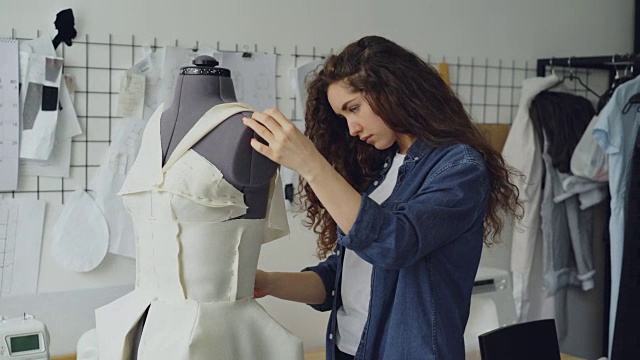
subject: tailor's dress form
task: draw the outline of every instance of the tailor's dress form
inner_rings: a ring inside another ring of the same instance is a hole
[[[219,169],[190,148],[220,123],[234,114],[253,110],[239,103],[226,103],[211,108],[184,137],[163,167],[160,134],[160,119],[163,109],[162,104],[150,119],[143,136],[140,152],[120,192],[125,206],[132,217],[136,233],[136,282],[134,291],[107,305],[96,310],[96,323],[101,360],[128,359],[136,326],[141,316],[149,309],[138,351],[138,360],[174,359],[303,360],[303,342],[276,322],[253,298],[254,279],[261,245],[289,233],[279,175],[275,174],[270,187],[268,210],[265,219],[237,219],[246,212],[243,194],[227,182]]]

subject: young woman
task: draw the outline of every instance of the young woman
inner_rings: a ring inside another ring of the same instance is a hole
[[[269,273],[257,271],[255,287],[256,297],[271,296],[306,303],[321,311],[332,310],[326,338],[327,359],[464,359],[463,335],[469,312],[471,294],[483,244],[491,245],[502,228],[502,213],[518,216],[517,189],[509,180],[511,174],[500,155],[489,146],[456,96],[434,69],[412,52],[382,37],[369,36],[352,43],[337,55],[330,56],[309,86],[306,108],[306,137],[276,109],[257,112],[243,121],[268,143],[252,140],[252,148],[273,160],[298,172],[303,179],[303,199],[309,225],[318,235],[319,256],[327,259],[299,273]]]

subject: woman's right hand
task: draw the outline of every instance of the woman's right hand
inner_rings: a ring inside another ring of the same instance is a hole
[[[257,270],[256,273],[254,287],[254,298],[261,298],[270,295],[269,290],[269,273],[265,272],[261,270]]]
[[[324,302],[326,294],[324,285],[320,277],[314,271],[292,272],[267,272],[260,270],[256,270],[254,286],[254,298],[261,298],[269,295],[281,299],[310,304],[320,304]]]

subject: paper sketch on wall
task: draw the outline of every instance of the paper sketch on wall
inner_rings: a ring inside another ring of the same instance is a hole
[[[241,72],[237,71],[232,71],[231,73],[232,81],[233,81],[236,98],[241,102],[244,102],[245,95],[244,90],[244,77],[243,77]]]
[[[296,68],[290,69],[289,73],[290,83],[296,98],[296,113],[294,114],[296,119],[304,119],[304,114],[307,96],[307,84],[312,78],[317,69],[324,64],[324,59],[317,59],[298,66]]]
[[[304,112],[307,95],[307,85],[313,75],[315,70],[324,63],[324,59],[316,59],[297,67],[289,70],[289,76],[290,84],[296,98],[296,109],[294,116],[293,123],[303,132],[305,131]],[[282,175],[287,211],[297,212],[299,203],[295,196],[298,189],[300,178],[299,174],[290,169],[282,167]]]
[[[20,131],[19,90],[18,82],[19,80],[19,50],[17,41],[0,39],[0,81],[0,191],[6,191],[17,190],[18,184],[19,146]]]
[[[56,127],[58,122],[59,98],[60,87],[62,76],[63,59],[57,56],[51,41],[47,36],[33,40],[20,42],[21,89],[22,123],[22,130],[20,148],[20,157],[29,159],[44,160],[48,159],[53,149],[55,141]]]
[[[136,74],[132,72],[125,72],[121,78],[120,83],[120,89],[118,99],[118,115],[124,118],[142,119],[144,110],[145,85],[146,79],[144,75]]]
[[[77,190],[73,194],[59,216],[59,220],[54,227],[53,232],[54,241],[52,247],[54,260],[63,268],[77,272],[86,272],[95,269],[103,260],[107,253],[109,245],[109,234],[107,225],[103,215],[91,197],[84,190]],[[81,221],[69,221],[69,219],[81,219]]]
[[[45,212],[45,202],[41,200],[25,199],[0,199],[0,297],[37,294],[37,290]]]
[[[236,97],[239,102],[248,104],[258,111],[276,107],[276,55],[256,53],[248,54],[228,52],[218,54],[219,66],[230,70],[236,94]]]
[[[72,141],[74,137],[83,133],[72,100],[71,93],[68,89],[68,82],[62,81],[60,85],[60,98],[58,118],[55,134],[55,138],[53,148],[48,160],[20,159],[20,175],[59,177],[69,177],[70,171],[71,159]]]

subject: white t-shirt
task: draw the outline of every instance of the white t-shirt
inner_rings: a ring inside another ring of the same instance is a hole
[[[336,340],[338,348],[346,354],[355,355],[367,319],[369,307],[372,266],[351,250],[345,249],[342,277],[341,291],[343,306],[338,309],[337,314],[338,331]],[[395,154],[391,167],[380,185],[368,196],[378,204],[386,200],[390,195],[397,182],[398,169],[403,163],[406,154]]]

